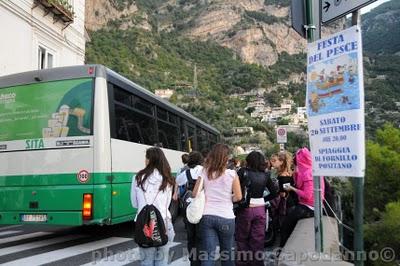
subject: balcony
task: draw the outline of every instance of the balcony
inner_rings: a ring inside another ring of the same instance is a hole
[[[34,0],[34,5],[32,9],[38,6],[42,6],[45,10],[45,12],[44,16],[48,15],[51,12],[53,15],[53,23],[60,21],[67,26],[73,22],[74,18],[74,13],[72,4],[72,0]]]

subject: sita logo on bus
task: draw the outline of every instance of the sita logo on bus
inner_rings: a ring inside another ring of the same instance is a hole
[[[26,146],[25,149],[43,149],[44,147],[44,143],[43,139],[31,139],[24,141],[26,142]]]

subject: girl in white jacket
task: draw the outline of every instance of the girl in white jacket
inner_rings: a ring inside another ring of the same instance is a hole
[[[172,241],[174,236],[174,231],[172,223],[171,215],[168,209],[171,199],[175,180],[172,176],[170,166],[162,150],[156,147],[153,147],[146,150],[145,164],[146,164],[145,168],[139,171],[132,181],[131,198],[132,206],[137,209],[138,214],[145,205],[150,204],[154,201],[153,205],[159,210],[164,220],[164,223],[168,231],[169,241]],[[148,248],[140,248],[141,264],[143,266],[160,266],[167,265],[168,261],[168,244],[164,246]]]

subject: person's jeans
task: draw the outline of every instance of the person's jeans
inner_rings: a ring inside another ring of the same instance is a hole
[[[169,248],[169,244],[159,247],[143,248],[139,248],[141,262],[140,263],[141,266],[164,266],[168,265]]]
[[[234,241],[235,219],[228,219],[217,216],[211,215],[204,215],[200,222],[200,232],[202,247],[199,257],[201,261],[201,266],[210,266],[215,265],[216,255],[216,249],[218,242],[220,247],[220,260],[222,266],[234,266],[234,253],[233,249]]]
[[[287,215],[283,221],[280,232],[281,234],[280,247],[283,247],[293,231],[298,221],[299,220],[305,218],[309,218],[314,216],[314,211],[307,207],[307,206],[300,204],[299,204],[295,206],[291,208],[290,208]]]
[[[237,248],[237,253],[236,266],[249,265],[253,266],[259,265],[264,266],[264,246],[266,222],[266,213],[265,206],[261,206],[257,207],[251,207],[240,210],[237,213],[236,220],[236,224],[235,237]]]

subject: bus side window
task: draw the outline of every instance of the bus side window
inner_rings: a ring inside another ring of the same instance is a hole
[[[144,143],[142,133],[138,124],[133,121],[132,122],[133,111],[129,110],[129,109],[118,106],[117,105],[115,109],[116,117],[116,124],[117,138],[123,140],[140,143]]]
[[[163,147],[172,149],[177,150],[178,150],[179,146],[179,130],[178,126],[158,120],[159,141],[163,143]]]
[[[154,134],[155,130],[155,122],[152,118],[118,104],[116,104],[115,107],[116,124],[117,134],[117,138],[122,140],[126,140],[132,142],[140,143],[145,144],[152,145],[158,140]]]
[[[217,137],[216,135],[209,132],[208,133],[208,139],[209,149],[213,148],[211,147],[214,146],[218,141]]]

